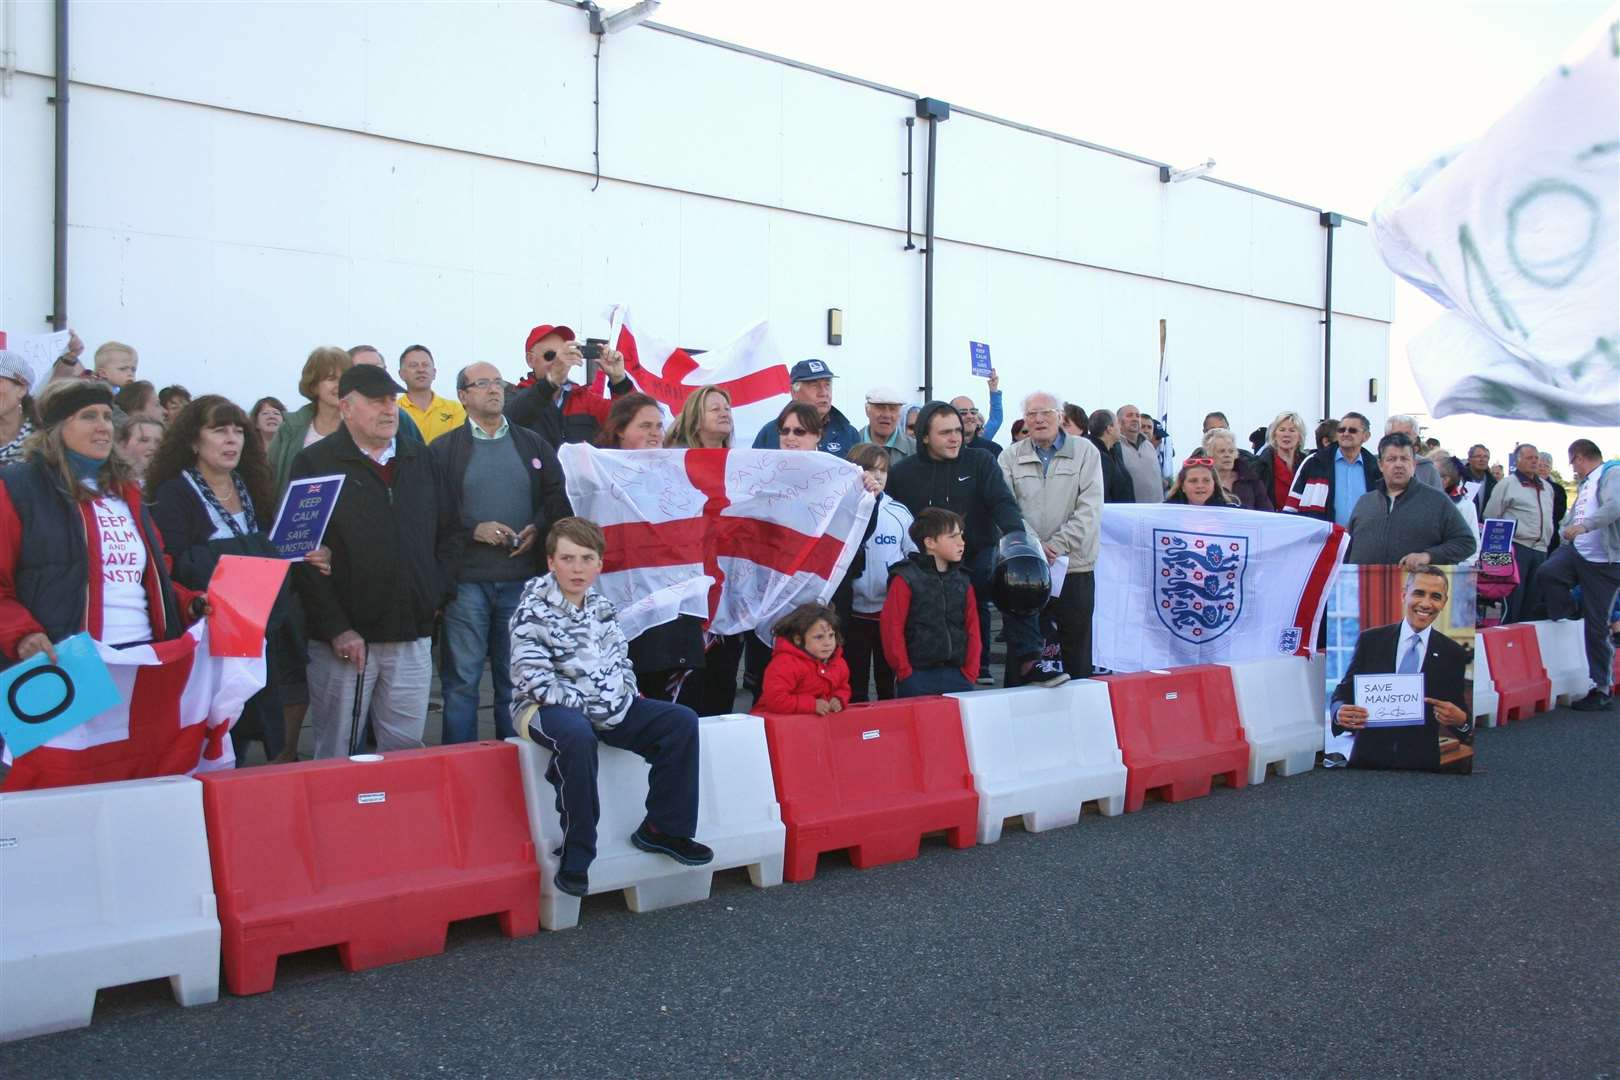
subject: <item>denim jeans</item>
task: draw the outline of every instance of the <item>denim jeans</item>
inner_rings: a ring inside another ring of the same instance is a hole
[[[493,688],[496,737],[504,739],[515,734],[511,721],[510,620],[521,598],[525,582],[465,582],[458,585],[456,596],[444,614],[445,660],[441,674],[441,685],[444,705],[443,744],[475,741],[478,737],[479,688],[486,659],[490,662]]]
[[[972,691],[975,687],[965,678],[960,669],[952,667],[936,667],[922,670],[914,670],[911,675],[896,684],[896,696],[900,698]]]

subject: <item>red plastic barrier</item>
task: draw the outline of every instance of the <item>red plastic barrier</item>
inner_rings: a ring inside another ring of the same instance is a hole
[[[813,878],[819,853],[849,848],[853,865],[861,869],[917,857],[922,835],[945,829],[951,847],[964,848],[974,844],[978,799],[968,763],[957,704],[949,697],[922,697],[854,705],[829,716],[763,714],[777,793],[786,830],[784,878],[797,882]]]
[[[392,753],[367,761],[336,759],[200,775],[221,930],[226,984],[235,995],[270,991],[280,955],[337,944],[343,965],[349,972],[442,953],[449,921],[497,913],[506,936],[525,936],[538,931],[539,876],[524,803],[516,748],[497,741]]]
[[[1511,720],[1522,720],[1549,709],[1552,701],[1552,685],[1541,659],[1538,638],[1533,625],[1513,624],[1480,631],[1478,636],[1484,643],[1492,680],[1498,696],[1497,723],[1504,726]]]
[[[1223,775],[1229,787],[1244,787],[1250,750],[1240,722],[1230,670],[1223,665],[1196,665],[1163,672],[1143,672],[1099,677],[1109,688],[1117,735],[1127,769],[1126,812],[1134,812],[1142,808],[1148,791],[1161,788],[1166,801],[1177,802],[1210,794],[1213,776]]]

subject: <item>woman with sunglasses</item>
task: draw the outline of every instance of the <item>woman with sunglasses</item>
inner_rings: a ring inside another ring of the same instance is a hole
[[[1215,459],[1206,456],[1190,457],[1184,461],[1165,501],[1170,504],[1217,507],[1234,507],[1239,505],[1236,499],[1225,491],[1217,474]]]
[[[784,407],[776,422],[780,450],[817,450],[824,425],[815,408],[805,403],[793,402]]]

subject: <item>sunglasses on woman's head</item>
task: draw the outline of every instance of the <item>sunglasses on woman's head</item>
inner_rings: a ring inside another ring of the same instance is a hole
[[[1213,466],[1215,463],[1212,457],[1192,457],[1184,460],[1183,467],[1198,466]]]

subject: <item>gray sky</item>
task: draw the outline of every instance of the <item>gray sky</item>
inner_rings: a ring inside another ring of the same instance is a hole
[[[800,5],[771,0],[666,0],[655,17],[660,22],[1161,160],[1189,165],[1214,157],[1220,177],[1364,219],[1404,172],[1438,151],[1471,140],[1511,107],[1610,6],[1607,0],[1449,0],[1192,3],[1176,0],[1141,5],[1045,0],[1017,4],[956,0],[820,0]],[[1461,416],[1435,422],[1432,431],[1453,449],[1484,440],[1498,457],[1523,437],[1543,443],[1558,455],[1576,434],[1591,435],[1610,453],[1620,452],[1620,428],[1588,430]],[[1402,282],[1391,337],[1390,405],[1393,411],[1425,411],[1406,364],[1405,343],[1438,315],[1438,306]]]

